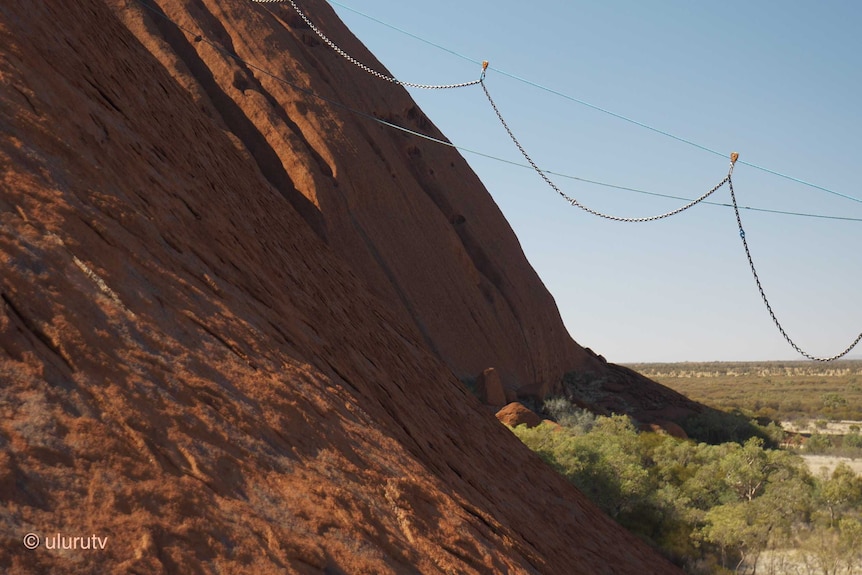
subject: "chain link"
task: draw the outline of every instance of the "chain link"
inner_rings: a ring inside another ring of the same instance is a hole
[[[797,345],[787,333],[774,312],[764,290],[751,255],[732,183],[732,174],[737,156],[733,156],[727,176],[718,184],[700,197],[679,208],[656,216],[636,218],[621,217],[603,213],[590,208],[582,204],[562,191],[534,161],[514,134],[505,120],[487,88],[484,82],[485,75],[484,68],[480,79],[468,82],[444,85],[433,85],[405,82],[374,70],[351,56],[321,32],[300,9],[293,0],[251,0],[256,3],[279,3],[288,2],[315,34],[339,55],[364,71],[376,77],[398,85],[423,89],[448,89],[472,86],[480,84],[491,106],[508,135],[528,163],[548,185],[570,204],[598,217],[620,222],[639,223],[655,221],[679,214],[705,200],[724,185],[728,184],[740,235],[752,274],[761,297],[772,320],[779,331],[792,348],[807,359],[819,362],[828,362],[836,360],[850,353],[862,340],[862,333],[842,352],[830,357],[819,357],[811,355]]]
[[[311,28],[319,38],[338,54],[351,63],[368,73],[378,78],[401,86],[433,90],[451,89],[472,86],[480,83],[482,79],[466,82],[453,84],[439,85],[422,84],[402,81],[390,76],[377,71],[366,65],[350,55],[331,40],[307,17],[293,0],[251,0],[256,3],[289,3],[306,24]]]
[[[530,165],[548,185],[570,204],[596,216],[615,221],[633,223],[640,223],[654,221],[673,216],[682,212],[705,200],[724,185],[730,181],[730,174],[714,187],[703,195],[683,206],[672,211],[651,217],[629,218],[606,214],[587,207],[565,193],[550,179],[546,172],[537,165],[514,134],[503,117],[485,84],[483,75],[479,82],[490,104],[507,133],[522,155]]]
[[[732,183],[732,175],[734,166],[738,156],[734,153],[727,176],[716,186],[695,200],[673,211],[651,217],[637,218],[625,218],[602,213],[585,206],[573,198],[564,193],[532,159],[507,124],[485,85],[484,76],[479,80],[489,102],[507,133],[525,159],[546,183],[570,204],[596,216],[615,221],[636,223],[653,221],[675,215],[703,201],[727,183],[729,188],[739,230],[739,234],[743,244],[747,258],[759,292],[769,314],[779,331],[792,348],[805,357],[811,360],[821,362],[828,362],[836,360],[846,355],[856,347],[862,339],[862,332],[857,336],[850,346],[840,353],[830,357],[819,357],[811,355],[798,346],[789,336],[775,314],[764,290],[751,255],[742,222]]]
[[[803,356],[811,360],[819,362],[828,362],[836,360],[846,355],[856,347],[862,339],[862,332],[856,338],[845,350],[840,353],[830,357],[818,357],[811,355],[799,347],[789,336],[777,318],[767,297],[763,288],[752,257],[741,220],[740,214],[733,187],[731,178],[732,172],[732,165],[731,172],[728,177],[728,181],[729,188],[738,226],[739,232],[748,261],[759,292],[769,314],[781,334],[794,350]]]

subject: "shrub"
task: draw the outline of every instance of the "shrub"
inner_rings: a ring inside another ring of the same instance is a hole
[[[832,445],[832,439],[827,435],[818,433],[814,433],[805,443],[805,450],[810,453],[815,454],[821,454],[826,452]]]
[[[822,399],[824,407],[829,408],[836,409],[846,405],[847,403],[847,399],[841,395],[837,393],[827,393],[822,396]]]
[[[545,400],[543,407],[543,411],[549,415],[552,419],[561,425],[581,433],[586,433],[590,431],[594,425],[597,417],[590,411],[576,407],[570,401],[563,397],[553,397]]]
[[[843,446],[851,448],[862,448],[862,436],[857,432],[845,436],[843,440]]]

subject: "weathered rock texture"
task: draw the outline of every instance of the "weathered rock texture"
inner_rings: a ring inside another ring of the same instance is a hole
[[[412,324],[428,347],[460,377],[471,377],[493,365],[507,387],[538,384],[546,390],[557,384],[564,372],[591,365],[594,360],[569,338],[552,299],[525,258],[508,223],[466,162],[453,150],[389,128],[334,106],[332,101],[440,139],[444,137],[401,88],[363,72],[322,43],[289,5],[257,5],[244,1],[198,3],[193,9],[182,2],[158,0],[152,3],[187,31],[133,4],[120,14],[127,26],[191,94],[200,110],[234,135],[270,185],[283,195],[330,246],[401,321]],[[379,70],[385,68],[351,35],[322,0],[303,2],[303,6],[330,38],[355,57]],[[257,71],[251,65],[273,72],[290,84]],[[238,54],[246,64],[222,52],[222,46]]]
[[[507,396],[498,372],[493,368],[487,368],[476,378],[476,393],[480,400],[489,405],[497,407],[501,407],[507,404]]]
[[[536,427],[542,423],[542,419],[535,413],[519,403],[513,402],[500,409],[496,414],[497,419],[503,423],[511,427],[516,427],[523,424],[528,427]]]
[[[288,11],[238,0],[156,1],[80,0],[76,2],[4,2],[0,7],[0,505],[0,573],[249,573],[672,573],[673,567],[613,523],[533,455],[468,393],[456,378],[495,365],[509,387],[552,386],[569,369],[603,365],[567,337],[551,300],[520,252],[517,241],[475,177],[452,150],[423,144],[308,95],[304,90],[437,134],[402,90],[359,73],[323,46]],[[302,3],[336,41],[365,61],[378,65],[321,1]],[[49,550],[53,535],[109,538],[103,550]],[[292,87],[227,56],[223,49],[289,80]],[[42,535],[42,546],[30,552],[21,543],[28,531]]]

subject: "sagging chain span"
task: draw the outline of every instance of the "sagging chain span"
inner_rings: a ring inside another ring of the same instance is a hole
[[[862,332],[856,338],[845,350],[831,357],[819,357],[809,354],[794,342],[787,333],[775,314],[769,301],[766,295],[754,263],[743,226],[731,178],[732,170],[728,176],[727,183],[728,183],[733,207],[735,214],[740,236],[748,262],[760,295],[773,322],[781,334],[791,347],[800,354],[808,359],[819,362],[829,362],[839,359],[852,351],[862,340]]]
[[[655,216],[636,218],[628,218],[606,214],[587,207],[574,198],[569,196],[559,188],[541,168],[536,164],[512,131],[505,120],[487,88],[484,82],[484,73],[479,82],[486,96],[497,117],[507,133],[522,155],[529,164],[548,185],[570,204],[596,216],[615,221],[634,223],[640,223],[654,221],[669,217],[680,213],[705,200],[724,185],[730,181],[730,176],[735,162],[731,162],[730,172],[721,182],[700,197],[677,209]]]
[[[361,62],[342,49],[323,33],[305,14],[293,0],[251,0],[256,3],[277,3],[281,4],[287,2],[318,37],[338,54],[351,63],[366,72],[374,76],[392,83],[407,87],[411,87],[421,89],[438,90],[459,88],[472,86],[480,83],[481,79],[472,81],[452,84],[435,85],[407,82],[377,71]]]
[[[302,11],[293,0],[251,0],[256,3],[289,3],[302,19],[318,37],[337,53],[351,63],[368,73],[383,80],[403,86],[425,89],[448,89],[466,87],[479,84],[498,119],[512,141],[533,170],[556,192],[570,204],[596,216],[615,221],[637,223],[655,221],[676,215],[704,201],[721,188],[724,184],[728,184],[738,227],[745,253],[759,293],[773,322],[788,344],[797,352],[810,360],[821,362],[828,362],[836,360],[850,353],[862,340],[862,333],[842,352],[830,357],[819,357],[809,354],[794,342],[778,319],[765,293],[753,260],[741,220],[740,211],[732,184],[732,173],[738,157],[737,153],[732,153],[728,175],[714,187],[696,199],[674,210],[654,216],[637,218],[628,218],[606,214],[590,208],[564,193],[534,161],[514,134],[493,99],[484,82],[488,61],[483,62],[481,77],[475,81],[444,85],[434,85],[406,82],[372,69],[347,53],[326,36]]]

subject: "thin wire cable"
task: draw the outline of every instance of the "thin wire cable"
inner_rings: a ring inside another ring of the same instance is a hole
[[[465,147],[413,130],[351,107],[337,100],[322,95],[275,74],[244,59],[220,45],[209,40],[199,33],[186,28],[170,19],[166,14],[148,4],[143,0],[135,0],[144,8],[172,24],[178,29],[197,41],[203,42],[219,52],[261,74],[311,97],[322,101],[349,112],[357,116],[410,135],[466,153],[516,167],[533,170],[533,166],[503,158]],[[690,198],[681,197],[613,184],[548,170],[540,170],[544,173],[599,186],[641,194],[690,202]],[[862,218],[794,212],[747,206],[737,206],[742,210],[811,218],[862,222]],[[733,208],[730,204],[705,201],[701,203],[722,207]]]
[[[547,174],[604,187],[646,195],[689,202],[694,201],[690,198],[635,188],[612,184],[548,170],[541,170]],[[737,206],[742,210],[754,211],[774,214],[826,219],[833,220],[862,222],[862,218],[797,212],[747,206]],[[733,204],[704,200],[702,204],[720,207],[731,208]],[[516,166],[528,169],[533,169],[527,164],[508,162]],[[492,158],[499,161],[506,161],[498,158]]]
[[[737,204],[736,198],[732,183],[733,162],[727,179],[741,240],[758,290],[769,314],[778,330],[787,342],[799,353],[803,356],[811,360],[819,362],[828,362],[836,360],[850,353],[862,339],[862,333],[860,333],[852,343],[843,351],[831,357],[819,357],[811,355],[805,351],[793,341],[787,333],[774,312],[765,292],[753,261]]]
[[[467,87],[479,84],[478,80],[466,82],[442,85],[422,84],[403,81],[373,69],[353,57],[327,37],[306,15],[293,0],[251,0],[252,2],[266,4],[274,3],[281,4],[285,2],[289,3],[296,12],[302,19],[319,38],[338,54],[351,63],[366,72],[372,75],[389,82],[407,87],[411,87],[420,89],[441,90]]]
[[[232,52],[175,22],[162,12],[149,5],[143,0],[135,0],[143,7],[172,24],[180,30],[192,37],[197,42],[203,42],[240,63],[271,78],[276,81],[286,84],[299,91],[343,109],[362,117],[403,132],[462,151],[473,153],[488,158],[523,167],[531,167],[556,189],[564,198],[568,197],[553,185],[541,169],[524,153],[531,165],[527,166],[482,153],[459,147],[449,142],[411,130],[352,108],[336,100],[322,96],[310,90],[297,85],[251,63],[244,60]],[[804,215],[812,217],[821,217],[833,219],[853,219],[809,214],[799,214],[739,206],[736,200],[731,178],[735,161],[732,160],[728,175],[717,187],[710,191],[707,195],[712,193],[725,183],[728,183],[740,234],[757,287],[771,317],[781,333],[794,349],[808,359],[822,362],[833,361],[849,353],[862,339],[862,332],[848,348],[841,353],[829,358],[819,358],[808,354],[796,345],[789,337],[781,325],[774,313],[763,289],[749,250],[741,220],[739,209],[745,209],[783,213],[790,215]],[[586,180],[572,176],[566,176],[576,179],[598,184],[630,191],[648,193],[652,195],[660,195],[631,188],[627,188]],[[727,204],[718,204],[707,202],[716,205],[724,206]],[[490,99],[490,94],[485,90],[486,94]],[[484,80],[484,72],[480,79]],[[486,88],[482,80],[482,88]]]
[[[515,80],[610,116],[704,151],[722,157],[726,157],[724,153],[629,117],[578,98],[490,65],[489,69]],[[427,44],[474,63],[480,62],[469,57],[374,17],[334,0],[327,0],[331,5],[335,5]],[[739,163],[760,171],[815,189],[862,204],[862,199],[830,189],[826,187],[756,164],[740,160]]]
[[[385,22],[351,7],[334,0],[327,0],[329,4],[337,6],[354,13],[381,25],[389,28],[446,52],[472,63],[477,64],[481,64],[482,62],[439,44],[412,33],[406,30]]]
[[[513,142],[526,160],[545,182],[571,205],[579,208],[593,215],[614,221],[633,223],[641,223],[655,221],[676,215],[703,201],[729,181],[730,175],[726,176],[721,182],[700,197],[677,209],[655,216],[636,218],[630,218],[611,215],[589,208],[563,192],[533,160],[509,127],[492,97],[485,84],[483,73],[481,86],[489,102],[502,125]]]
[[[474,81],[456,84],[442,85],[419,84],[401,81],[372,69],[351,56],[324,35],[302,11],[293,0],[251,0],[256,3],[280,3],[288,2],[311,29],[326,43],[341,56],[368,73],[390,82],[405,86],[426,89],[445,89],[472,86],[480,83],[484,77],[484,70],[490,67],[487,62],[473,59],[397,27],[391,25],[364,13],[332,0],[328,1],[416,39],[474,63],[483,64],[483,74],[481,78]],[[495,69],[499,73],[618,118],[719,156],[724,157],[721,152],[701,145],[600,107],[504,71]],[[759,166],[741,160],[740,163],[774,175],[787,178],[795,182],[856,201],[862,201],[818,185]],[[590,182],[609,187],[653,195],[662,195],[596,182]],[[803,215],[775,210],[776,213],[785,213],[789,215]],[[572,177],[572,179],[587,181],[580,178]],[[836,216],[831,219],[844,219]],[[715,204],[729,207],[727,204]]]

